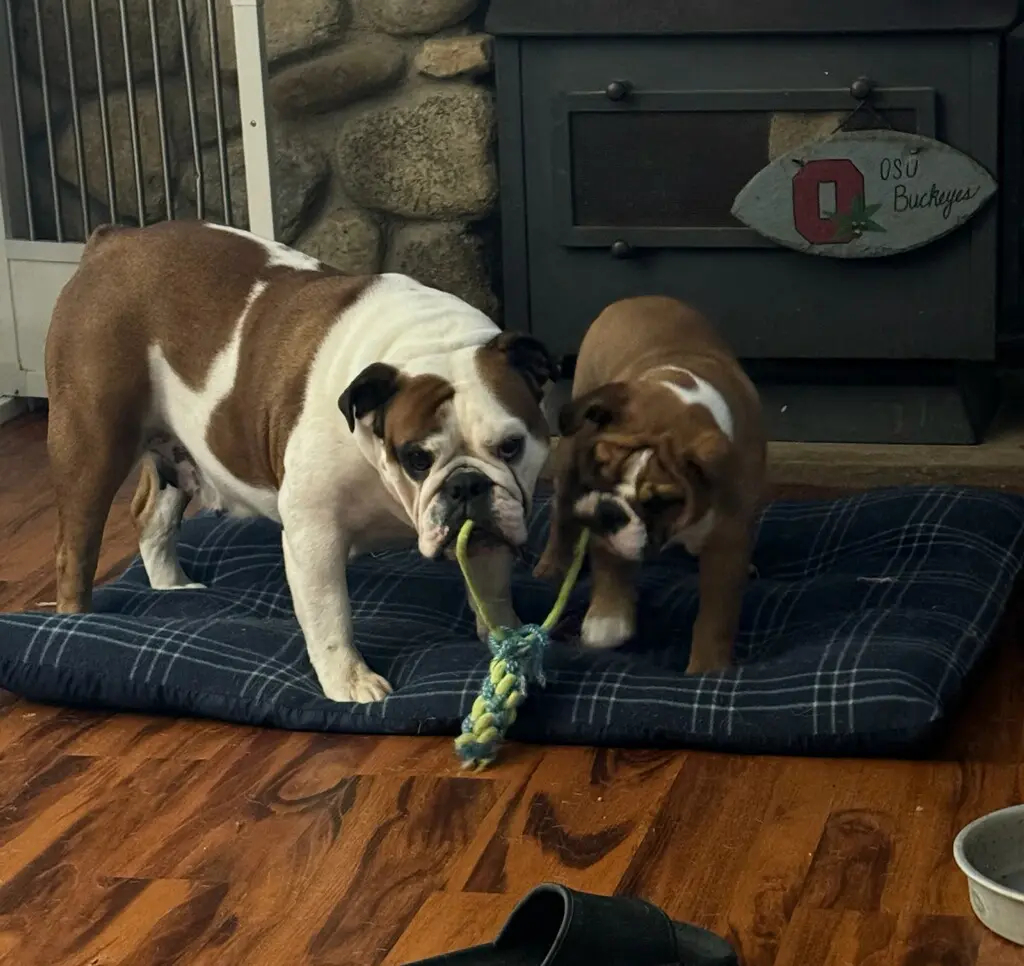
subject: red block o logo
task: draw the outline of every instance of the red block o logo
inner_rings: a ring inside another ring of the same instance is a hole
[[[837,226],[834,221],[822,217],[820,207],[820,187],[824,184],[835,185],[836,214],[846,215],[850,213],[855,199],[865,193],[865,183],[863,173],[848,159],[824,159],[807,162],[792,179],[794,225],[799,234],[811,244],[845,243],[851,239],[846,233],[837,235]]]

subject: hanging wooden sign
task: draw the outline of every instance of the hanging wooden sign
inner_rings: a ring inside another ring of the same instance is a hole
[[[841,258],[884,257],[920,247],[950,233],[970,219],[994,194],[998,186],[990,173],[975,160],[948,145],[927,137],[889,130],[841,131],[826,140],[809,143],[778,158],[759,172],[738,194],[731,209],[734,217],[757,232],[785,246],[810,254]]]

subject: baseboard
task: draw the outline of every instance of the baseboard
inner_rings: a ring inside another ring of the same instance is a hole
[[[0,426],[29,410],[26,400],[20,397],[0,396]]]

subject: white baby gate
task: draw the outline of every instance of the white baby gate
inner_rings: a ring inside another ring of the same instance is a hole
[[[231,184],[225,111],[225,73],[222,69],[215,0],[148,0],[148,37],[131,36],[125,0],[118,2],[120,44],[110,44],[111,23],[102,23],[96,0],[0,0],[0,419],[12,410],[2,397],[46,397],[43,362],[45,337],[56,297],[80,259],[86,237],[98,225],[87,179],[86,138],[102,152],[103,220],[136,224],[181,216],[169,158],[168,81],[176,83],[187,99],[189,142],[177,170],[195,178],[191,215],[232,225]],[[263,0],[231,0],[247,214],[250,229],[268,239],[275,235],[268,125]],[[156,147],[143,145],[137,108],[133,61],[142,43],[152,66],[162,165],[161,212],[147,216],[142,153]],[[162,29],[168,22],[157,17],[157,4],[177,5],[174,29],[181,32],[180,77],[161,69]],[[121,104],[127,111],[128,141],[116,146],[107,111],[111,90],[105,76],[116,67],[127,84]],[[98,120],[97,130],[84,130],[83,98],[76,73],[83,47],[92,49],[96,106],[88,118]],[[121,211],[114,158],[115,147],[130,151],[131,195],[137,200],[133,210]],[[205,149],[198,132],[199,102],[203,97],[216,125],[214,185],[204,167],[214,149]],[[58,174],[58,123],[64,124],[64,145],[71,139],[78,187],[73,189]],[[56,41],[67,52],[60,66],[46,63]],[[30,53],[39,75],[28,79],[23,66]],[[34,116],[30,116],[28,83],[37,86]],[[196,52],[200,35],[207,54],[204,66]],[[210,83],[207,90],[199,89],[204,72]],[[60,31],[56,40],[43,31]],[[60,99],[62,119],[54,105]],[[212,192],[217,205],[207,203]]]

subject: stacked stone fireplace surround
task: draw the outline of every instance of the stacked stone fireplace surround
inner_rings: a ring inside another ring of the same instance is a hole
[[[490,39],[480,31],[479,0],[265,0],[270,109],[274,123],[275,190],[281,239],[347,272],[401,271],[456,294],[497,317],[495,219],[497,197]],[[156,0],[157,38],[175,217],[195,215],[197,192],[180,20],[175,0]],[[80,181],[68,89],[70,85],[61,0],[40,0],[45,65],[65,241],[84,240]],[[131,77],[139,128],[146,221],[167,218],[148,0],[124,0],[132,61]],[[114,199],[118,222],[138,221],[129,117],[128,77],[124,60],[118,0],[96,0],[115,180]],[[53,239],[56,235],[33,0],[16,0],[15,27],[37,237]],[[110,218],[89,0],[68,0],[87,192],[93,226]],[[187,53],[195,84],[207,216],[221,218],[223,211],[206,0],[187,0]],[[233,224],[245,226],[246,205],[230,3],[215,0]]]

